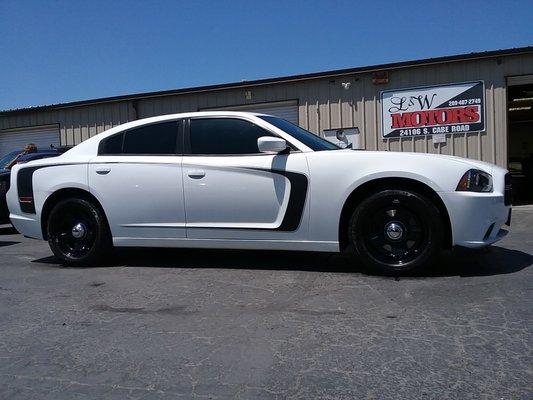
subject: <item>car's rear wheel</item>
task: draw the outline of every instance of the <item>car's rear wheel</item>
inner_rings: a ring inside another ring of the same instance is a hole
[[[437,208],[425,197],[413,191],[405,190],[382,190],[371,195],[361,202],[355,210],[349,222],[349,228],[350,240],[357,254],[365,266],[373,272],[391,275],[397,275],[411,272],[431,264],[440,251],[443,238],[443,226]]]
[[[111,247],[111,242],[105,217],[100,209],[88,200],[80,198],[68,198],[57,203],[50,212],[47,225],[47,233],[49,245],[55,256],[59,258],[68,265],[81,266],[93,265],[101,260]]]

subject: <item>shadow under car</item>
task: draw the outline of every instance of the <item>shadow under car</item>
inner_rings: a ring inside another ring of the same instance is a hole
[[[116,248],[105,263],[87,268],[122,266],[131,267],[164,268],[210,268],[233,269],[291,270],[343,273],[363,272],[355,256],[348,254],[282,251],[232,250],[197,249]],[[444,252],[439,262],[417,273],[406,276],[419,278],[428,277],[457,276],[487,276],[514,273],[530,266],[533,262],[533,256],[524,252],[497,246],[492,246],[486,249],[476,250],[461,248],[457,248],[450,252]],[[32,261],[36,263],[61,265],[57,258],[52,256]]]

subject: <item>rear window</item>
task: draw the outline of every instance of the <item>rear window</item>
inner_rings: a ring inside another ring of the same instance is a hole
[[[179,134],[179,121],[171,121],[143,126],[125,131],[100,141],[99,154],[128,154],[151,155],[167,155],[180,154],[182,151],[182,140],[178,140]]]
[[[116,134],[107,138],[102,140],[99,145],[99,155],[112,154],[118,154],[122,153],[122,147],[124,132]]]
[[[124,138],[123,151],[124,154],[144,154],[155,155],[176,154],[177,135],[178,125],[177,121],[155,124],[144,126],[127,131]]]

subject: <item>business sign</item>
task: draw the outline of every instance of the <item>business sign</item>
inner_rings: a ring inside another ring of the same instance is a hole
[[[485,116],[484,81],[472,82],[435,86],[385,91],[381,93],[382,121],[382,138],[392,138],[431,135],[436,134],[452,134],[485,131]]]

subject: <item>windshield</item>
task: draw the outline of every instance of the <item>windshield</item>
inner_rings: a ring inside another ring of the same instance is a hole
[[[5,155],[0,158],[0,170],[5,168],[10,162],[14,160],[16,156],[20,154],[22,151],[18,150],[20,151],[13,151]]]
[[[260,118],[289,134],[299,141],[315,151],[332,150],[337,150],[341,149],[340,147],[286,120],[277,117],[269,116],[257,116]]]

